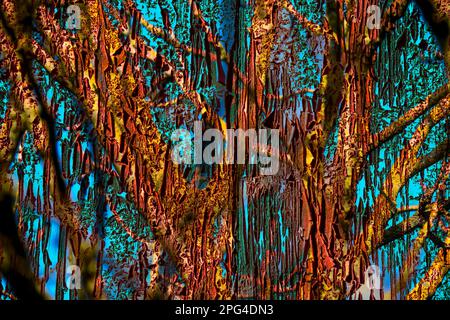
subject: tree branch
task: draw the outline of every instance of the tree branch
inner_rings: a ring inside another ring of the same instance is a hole
[[[412,232],[423,225],[427,221],[422,216],[421,217],[417,211],[412,217],[408,218],[400,223],[388,229],[384,233],[383,240],[378,244],[377,249],[395,240],[399,239]]]
[[[373,135],[370,142],[370,146],[365,154],[367,154],[400,133],[408,126],[412,123],[418,118],[424,114],[432,107],[436,105],[441,100],[447,96],[449,92],[450,86],[449,84],[445,84],[445,85],[441,87],[435,92],[430,95],[421,103],[413,108],[409,110],[397,120],[381,131]]]
[[[450,268],[450,250],[444,248],[439,250],[437,255],[430,267],[423,278],[419,282],[409,293],[406,298],[409,300],[424,300],[429,298],[433,296],[442,281]],[[450,236],[448,236],[445,241],[446,246],[450,246]]]
[[[283,7],[287,9],[297,20],[301,26],[313,34],[317,35],[324,36],[328,39],[337,41],[337,36],[329,29],[321,26],[312,22],[307,19],[296,10],[293,5],[289,0],[278,0],[279,4]]]

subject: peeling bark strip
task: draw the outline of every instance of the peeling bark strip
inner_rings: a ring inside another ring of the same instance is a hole
[[[370,297],[384,299],[450,299],[449,277],[450,219],[449,181],[450,169],[450,86],[450,8],[445,0],[315,0],[187,1],[127,0],[37,1],[0,0],[0,200],[11,208],[0,216],[0,299],[356,299]],[[187,137],[188,148],[180,147],[180,133]],[[174,161],[174,150],[185,160]]]

